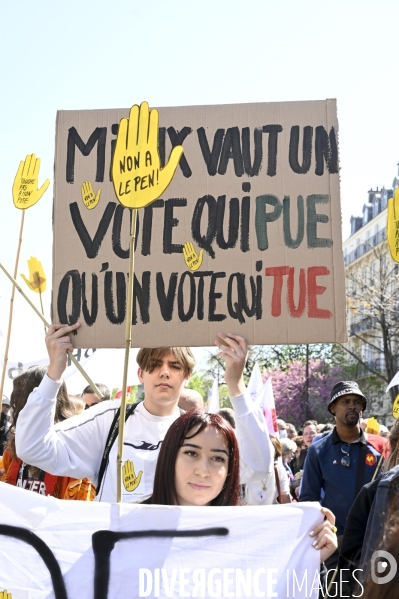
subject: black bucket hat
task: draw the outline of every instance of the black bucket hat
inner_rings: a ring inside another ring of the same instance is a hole
[[[353,381],[341,381],[335,384],[331,392],[330,399],[328,406],[328,412],[332,413],[330,409],[331,405],[340,397],[345,395],[352,394],[360,396],[362,399],[363,406],[363,410],[366,410],[367,402],[366,398],[360,389],[357,383]]]

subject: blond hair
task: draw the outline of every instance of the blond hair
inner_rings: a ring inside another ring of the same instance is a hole
[[[158,360],[164,358],[167,354],[172,353],[176,359],[176,360],[183,368],[184,377],[191,375],[196,363],[195,359],[189,347],[161,347],[159,348],[141,348],[137,355],[136,361],[141,369],[150,373],[155,369]]]

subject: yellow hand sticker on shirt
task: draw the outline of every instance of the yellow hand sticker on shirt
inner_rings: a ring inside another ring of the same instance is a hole
[[[195,271],[199,269],[202,263],[203,257],[203,249],[201,249],[199,255],[196,252],[192,243],[190,242],[186,242],[183,247],[183,253],[186,264],[190,270]]]
[[[116,196],[123,206],[130,208],[141,208],[147,206],[160,197],[172,180],[183,151],[183,146],[177,146],[173,148],[167,164],[161,170],[158,149],[158,131],[159,115],[157,109],[149,110],[148,102],[143,102],[140,107],[135,104],[130,111],[129,118],[121,118],[116,142],[112,165],[112,177]]]
[[[38,179],[40,167],[40,158],[36,158],[36,154],[27,155],[25,160],[21,161],[15,178],[12,191],[14,204],[16,208],[24,210],[32,206],[38,202],[47,189],[50,183],[51,182],[47,179],[43,184],[39,190],[38,187]]]
[[[36,259],[35,257],[31,257],[28,261],[29,273],[29,279],[26,278],[24,274],[20,275],[25,281],[32,291],[39,293],[43,293],[46,288],[46,279],[44,271],[41,262]]]
[[[10,592],[9,594],[7,590],[2,591],[4,592],[0,592],[0,599],[12,599],[12,595]]]
[[[82,198],[83,202],[87,209],[91,210],[96,207],[100,199],[101,189],[98,190],[97,194],[94,193],[92,185],[90,181],[85,181],[82,186],[81,190]]]
[[[395,262],[399,262],[399,188],[394,189],[394,197],[388,200],[387,230],[387,236],[388,244],[390,252],[392,258]]]
[[[130,492],[134,490],[139,486],[143,472],[144,471],[140,471],[136,477],[133,463],[129,460],[126,460],[123,466],[123,482],[126,490]]]

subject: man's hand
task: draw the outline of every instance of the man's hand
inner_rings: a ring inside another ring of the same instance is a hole
[[[14,204],[16,208],[24,210],[32,206],[38,202],[47,189],[50,183],[51,182],[47,179],[43,184],[39,190],[38,187],[38,179],[40,167],[40,158],[36,158],[36,154],[27,155],[25,160],[21,161],[15,178],[12,191]]]
[[[219,332],[217,338],[214,343],[219,347],[220,355],[226,362],[225,374],[224,376],[226,384],[228,387],[230,396],[235,396],[242,395],[245,391],[245,385],[243,377],[243,373],[248,353],[247,341],[243,337],[229,333],[227,335]]]
[[[399,262],[399,188],[394,189],[394,197],[388,200],[387,230],[387,236],[388,244],[392,259],[396,262]]]
[[[195,271],[199,269],[202,263],[203,257],[203,249],[201,249],[199,255],[196,252],[192,243],[190,242],[186,242],[183,247],[183,253],[186,264],[191,271]]]
[[[68,334],[74,331],[80,326],[79,322],[72,325],[58,324],[52,324],[49,328],[46,335],[46,345],[50,360],[47,375],[54,381],[60,381],[63,373],[67,365],[67,350],[72,351],[74,349]]]
[[[87,209],[91,210],[96,207],[100,199],[101,189],[97,190],[97,194],[94,193],[92,185],[90,181],[85,181],[82,186],[81,190],[82,198],[83,202]]]
[[[140,471],[136,477],[133,463],[129,460],[126,460],[123,466],[123,480],[126,490],[130,492],[134,490],[139,486],[143,472],[144,471]]]
[[[315,527],[313,531],[310,534],[311,537],[316,537],[312,544],[315,549],[321,551],[320,556],[320,561],[323,562],[334,553],[338,546],[335,523],[335,515],[327,508],[321,508],[321,512],[326,516],[326,520]]]
[[[158,111],[154,109],[149,111],[148,102],[143,102],[140,107],[136,104],[131,108],[129,118],[121,119],[118,132],[112,166],[112,176],[115,193],[122,205],[128,208],[141,208],[147,206],[160,197],[172,180],[179,162],[180,158],[183,153],[183,146],[177,146],[173,148],[168,162],[162,170],[160,166],[160,160],[158,152],[158,126],[159,118]]]

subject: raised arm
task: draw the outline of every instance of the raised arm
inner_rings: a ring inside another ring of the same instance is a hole
[[[225,360],[226,365],[225,372],[225,379],[235,414],[237,440],[238,438],[241,460],[241,482],[245,483],[258,480],[273,472],[274,456],[274,451],[270,440],[266,422],[260,409],[254,403],[246,391],[243,374],[248,352],[247,342],[243,337],[236,335],[219,333],[215,343],[219,348],[221,357]]]

